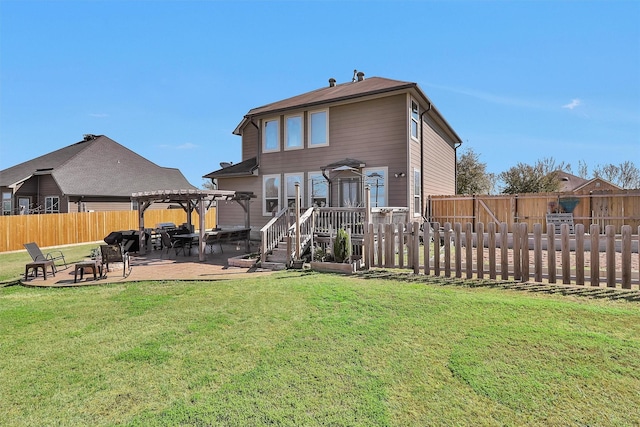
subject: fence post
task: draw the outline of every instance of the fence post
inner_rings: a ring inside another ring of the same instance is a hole
[[[448,221],[444,225],[444,263],[445,277],[451,277],[451,225]]]
[[[584,263],[585,265],[584,252],[584,225],[580,223],[575,225],[576,248],[575,247],[576,269],[576,285],[582,286],[585,284]]]
[[[439,277],[441,272],[440,265],[441,240],[440,233],[440,223],[435,221],[434,226],[434,274]]]
[[[508,267],[509,267],[508,258],[508,241],[507,222],[500,223],[501,259],[501,276],[502,280],[508,280],[509,276],[509,272]]]
[[[466,270],[466,278],[470,280],[473,276],[473,231],[473,227],[472,223],[468,222],[465,228],[465,242],[466,248],[465,246],[466,252],[465,258]]]
[[[476,226],[477,246],[477,252],[476,261],[477,269],[476,267],[477,273],[477,279],[484,279],[484,223],[478,222]]]
[[[608,225],[605,227],[606,241],[606,259],[607,281],[607,287],[616,287],[615,278],[615,225]]]
[[[419,274],[420,270],[419,255],[419,244],[420,224],[417,222],[413,222],[413,231],[411,235],[412,240],[411,242],[412,248],[411,252],[412,254],[412,258],[413,270],[414,274]]]
[[[591,286],[595,287],[599,287],[600,281],[599,256],[599,248],[600,226],[597,224],[591,224],[590,229],[591,246],[590,247],[590,264],[591,274],[590,278]]]
[[[542,224],[536,223],[533,228],[534,240],[534,280],[537,282],[542,282]]]
[[[562,224],[560,228],[561,230],[561,240],[562,274],[562,278],[563,284],[571,284],[571,272],[570,251],[569,228],[569,224]]]
[[[489,279],[496,279],[496,226],[495,222],[488,222],[488,242],[489,264]]]
[[[631,287],[631,226],[627,225],[623,225],[621,229],[622,239],[622,287],[624,289],[630,289]]]
[[[382,268],[383,264],[383,256],[384,248],[386,245],[384,234],[384,227],[382,223],[379,223],[377,232],[378,234],[377,260],[377,266]]]
[[[548,280],[550,284],[555,284],[557,280],[556,277],[556,268],[557,264],[556,259],[556,253],[555,230],[555,224],[547,224],[547,248],[548,276]]]
[[[530,275],[529,245],[528,224],[526,223],[521,223],[520,226],[521,255],[522,274],[521,281],[525,282],[529,281]]]
[[[461,259],[462,249],[461,245],[462,237],[462,227],[461,223],[455,223],[454,228],[455,264],[455,278],[461,278],[462,274],[462,265]]]
[[[514,280],[519,282],[522,278],[521,249],[521,240],[519,223],[514,223],[512,230],[513,241],[512,246],[513,259],[514,273]]]
[[[384,264],[387,269],[393,266],[394,252],[394,247],[393,249],[395,239],[394,224],[390,223],[391,224],[385,224],[385,255]]]
[[[398,264],[399,268],[404,268],[404,247],[405,249],[404,240],[404,233],[405,225],[404,223],[400,223],[397,225],[398,229],[398,245],[397,249],[398,253]]]
[[[430,275],[430,227],[429,223],[424,222],[423,225],[424,228],[423,233],[423,240],[424,262],[424,269],[425,275]]]

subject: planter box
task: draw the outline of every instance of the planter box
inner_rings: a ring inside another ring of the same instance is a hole
[[[259,257],[247,258],[247,255],[240,255],[242,256],[232,257],[228,258],[228,264],[230,267],[234,267],[251,268],[259,261]]]
[[[311,261],[311,269],[316,271],[323,272],[333,272],[347,274],[353,274],[358,270],[362,268],[361,260],[357,260],[350,263],[321,262]]]

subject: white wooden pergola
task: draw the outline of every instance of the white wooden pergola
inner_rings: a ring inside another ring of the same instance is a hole
[[[237,200],[246,210],[245,224],[249,222],[248,214],[249,210],[243,202],[247,203],[253,195],[248,196],[247,193],[236,193],[235,191],[223,190],[202,190],[198,189],[194,190],[161,190],[133,193],[131,199],[138,202],[138,212],[140,236],[139,246],[141,255],[146,253],[146,240],[144,220],[144,213],[152,204],[157,202],[166,203],[177,203],[184,209],[187,214],[187,222],[191,228],[192,222],[192,213],[195,209],[199,216],[199,261],[205,261],[205,249],[206,243],[204,238],[205,230],[205,216],[207,212],[216,200]]]

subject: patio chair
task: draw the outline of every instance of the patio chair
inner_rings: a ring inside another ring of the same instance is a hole
[[[100,245],[101,256],[100,260],[101,272],[102,277],[106,277],[110,263],[123,263],[123,277],[127,277],[130,273],[132,269],[130,262],[129,254],[123,251],[121,244],[116,244],[112,245]]]
[[[55,265],[55,261],[62,260],[66,270],[67,265],[66,261],[62,252],[57,250],[43,254],[37,243],[33,242],[24,244],[24,246],[34,262],[39,261],[54,261],[54,271],[57,271],[57,267]]]
[[[165,231],[161,231],[160,234],[162,245],[163,251],[165,248],[168,254],[171,249],[174,249],[177,257],[179,251],[181,250],[184,252],[183,242],[179,240],[172,240],[169,234]]]

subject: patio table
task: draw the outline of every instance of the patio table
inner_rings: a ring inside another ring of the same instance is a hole
[[[186,256],[185,250],[188,246],[189,251],[189,255],[191,255],[191,250],[194,243],[197,245],[199,241],[199,233],[187,233],[185,234],[175,234],[170,238],[174,241],[180,241],[183,252]]]

